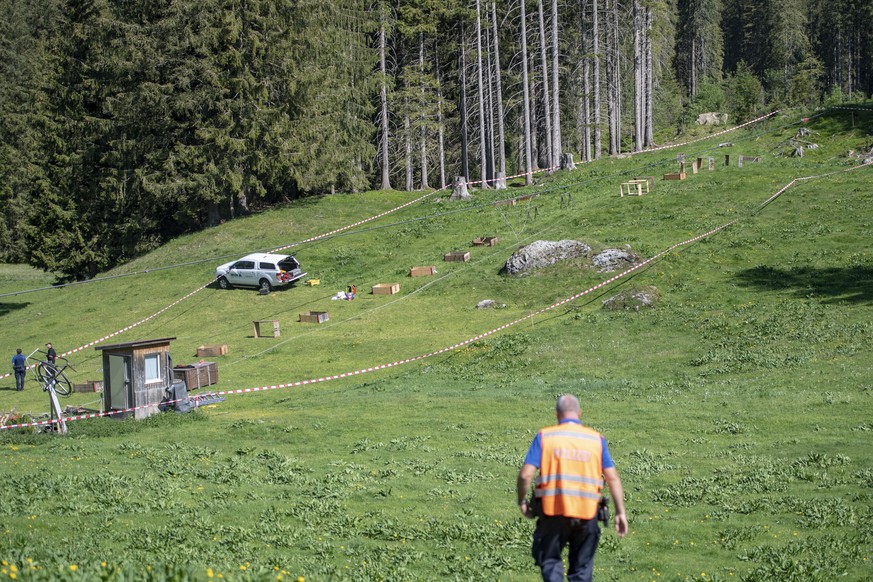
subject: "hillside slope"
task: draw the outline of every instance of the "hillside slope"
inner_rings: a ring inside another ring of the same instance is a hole
[[[262,296],[251,290],[206,288],[149,318],[211,280],[215,265],[254,250],[283,247],[396,208],[422,194],[373,192],[308,200],[175,241],[97,283],[3,297],[4,350],[31,350],[50,340],[63,352],[141,322],[104,343],[173,336],[173,361],[188,364],[200,344],[225,343],[230,353],[217,358],[221,391],[289,384],[396,364],[364,375],[249,394],[229,394],[225,402],[188,416],[163,415],[140,423],[102,419],[73,422],[68,437],[0,432],[5,481],[0,500],[10,515],[0,557],[25,569],[29,557],[41,566],[34,577],[91,572],[130,563],[134,573],[151,564],[162,577],[180,572],[205,578],[207,567],[228,577],[275,579],[276,572],[321,579],[534,579],[528,552],[531,524],[518,516],[513,503],[514,474],[535,430],[551,421],[555,395],[574,391],[583,401],[585,422],[605,431],[627,488],[632,533],[621,543],[606,533],[598,559],[598,579],[787,579],[863,578],[871,546],[869,412],[873,381],[873,273],[870,171],[848,152],[871,150],[873,114],[834,111],[803,124],[793,114],[684,147],[592,163],[505,191],[475,191],[472,202],[452,202],[445,191],[353,229],[289,248],[320,286],[301,285]],[[517,279],[498,273],[511,253],[534,240],[582,240],[594,249],[627,248],[647,259],[686,241],[640,270],[552,309],[545,309],[610,279],[586,260],[566,261]],[[605,311],[601,302],[619,291],[656,286],[661,298],[655,310]],[[25,393],[4,392],[2,410],[43,412],[47,401],[32,382]],[[659,177],[676,169],[676,154],[715,158],[715,167],[673,182]],[[99,354],[92,347],[71,355],[79,380],[101,378]],[[820,146],[799,159],[781,155],[801,125]],[[654,175],[654,191],[642,197],[619,197],[619,182]],[[252,338],[252,320],[279,320],[280,338]],[[329,311],[330,321],[316,326],[296,321],[306,311]],[[368,293],[376,283],[400,283],[400,293],[388,297]],[[354,283],[362,293],[353,301],[331,301],[332,295]],[[411,266],[437,266],[433,277],[408,278]],[[470,251],[470,262],[442,262],[444,252]],[[499,236],[495,247],[470,247],[473,237]],[[7,275],[2,291],[34,285]],[[94,395],[76,394],[64,402],[93,406]],[[484,298],[506,305],[500,309],[475,309]],[[493,203],[529,193],[537,196],[511,205]],[[761,157],[737,168],[738,155]]]

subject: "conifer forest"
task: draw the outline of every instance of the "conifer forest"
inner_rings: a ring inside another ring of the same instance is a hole
[[[506,177],[558,165],[566,153],[578,161],[641,150],[675,138],[697,126],[701,113],[721,113],[719,123],[738,123],[775,109],[870,99],[873,82],[873,0],[61,0],[0,0],[0,261],[27,263],[70,280],[88,278],[151,250],[171,238],[299,197],[376,189],[425,190],[448,186],[458,177],[501,189]]]

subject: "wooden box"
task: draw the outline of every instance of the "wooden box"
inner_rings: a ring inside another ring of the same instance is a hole
[[[196,348],[196,355],[198,358],[220,356],[227,355],[228,351],[228,346],[225,344],[220,344],[216,345],[201,345]]]
[[[686,173],[681,172],[679,173],[672,173],[664,174],[663,177],[664,180],[686,180]]]
[[[398,293],[400,289],[400,283],[381,283],[373,286],[372,289],[372,294],[376,295],[379,294],[388,295],[392,295]]]
[[[414,267],[410,269],[409,277],[430,276],[436,274],[436,268],[433,266],[427,266],[425,267]]]
[[[218,383],[218,373],[217,364],[213,362],[199,362],[189,365],[174,366],[173,371],[173,376],[174,380],[184,380],[186,384],[187,390],[192,390]]]
[[[329,320],[329,312],[308,311],[299,315],[299,321],[307,323],[323,323]]]
[[[275,338],[280,337],[279,320],[262,320],[260,321],[253,321],[254,327],[254,334],[255,338]]]
[[[488,236],[486,237],[481,237],[473,239],[472,244],[474,246],[494,246],[498,241],[498,237],[494,236]]]
[[[466,262],[470,260],[470,253],[465,251],[455,251],[444,254],[444,261],[453,262]]]
[[[103,392],[103,381],[89,381],[82,383],[73,384],[72,388],[74,392],[78,393]]]

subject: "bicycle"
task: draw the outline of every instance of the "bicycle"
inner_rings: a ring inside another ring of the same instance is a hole
[[[72,384],[64,373],[67,368],[75,371],[66,358],[58,356],[55,363],[44,360],[36,359],[37,363],[36,372],[39,381],[43,383],[44,391],[48,391],[50,387],[54,388],[55,392],[62,396],[69,396],[72,392]],[[58,360],[63,360],[63,365],[59,367],[57,363]],[[40,351],[39,353],[45,353]]]

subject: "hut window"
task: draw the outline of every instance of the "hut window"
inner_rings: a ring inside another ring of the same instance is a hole
[[[159,358],[159,354],[150,354],[144,356],[145,366],[145,382],[148,383],[161,382],[162,380],[160,372]]]

